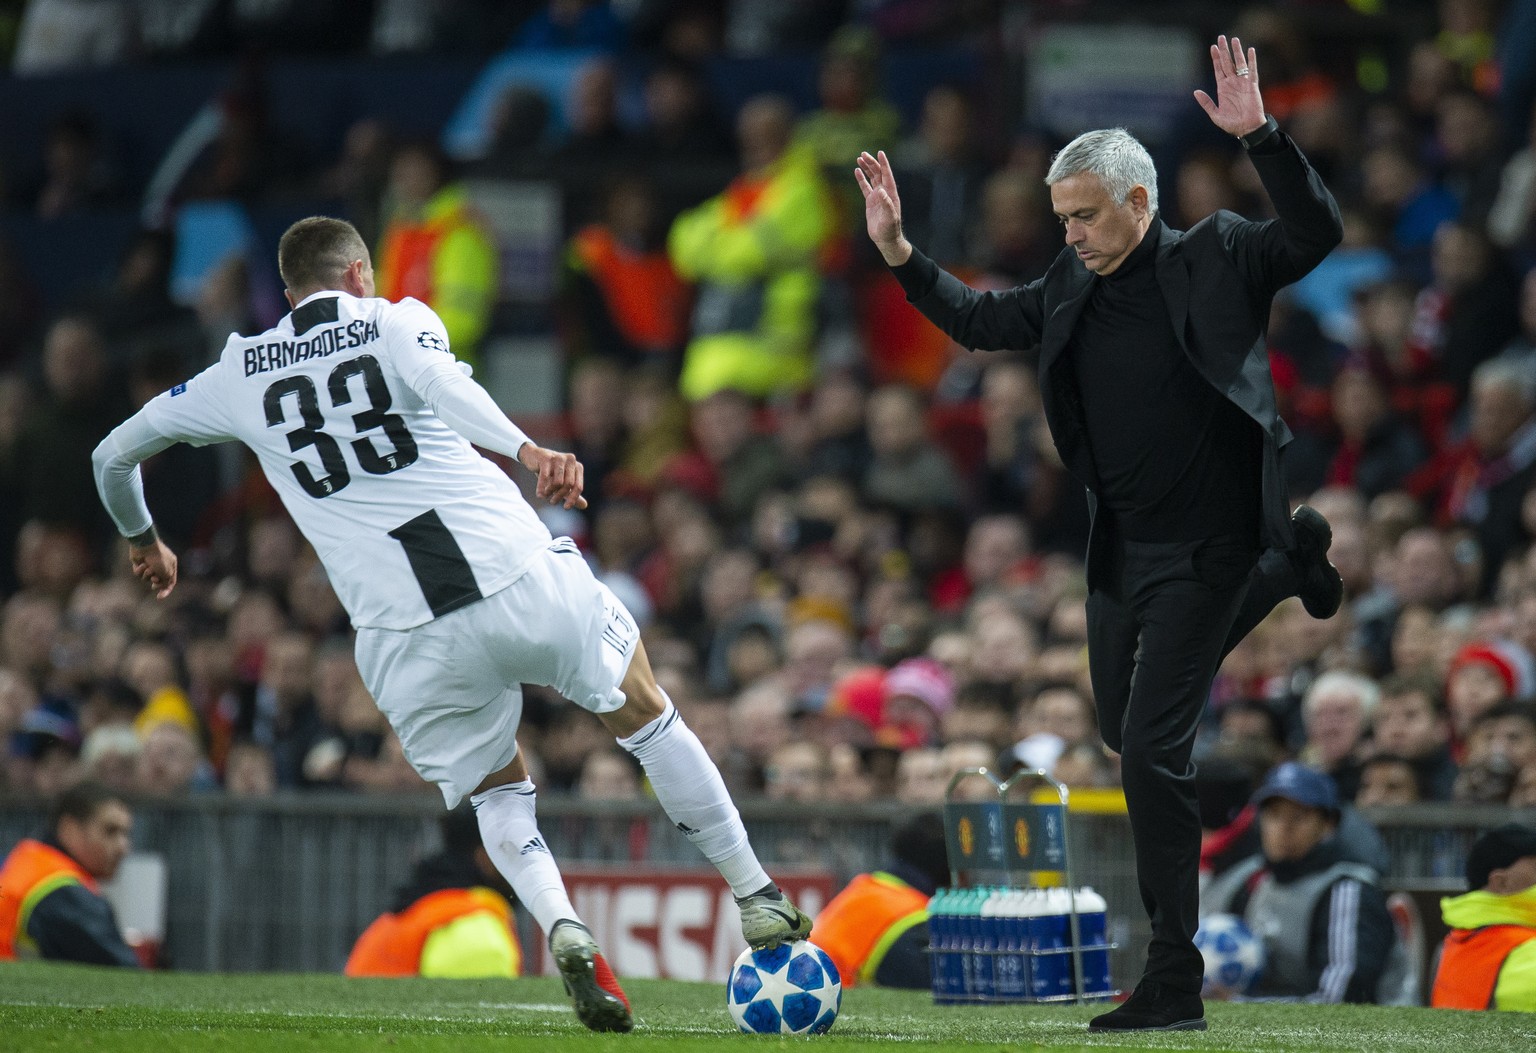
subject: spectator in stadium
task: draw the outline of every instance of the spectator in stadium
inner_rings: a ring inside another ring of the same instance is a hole
[[[349,976],[415,976],[449,978],[515,978],[522,974],[523,958],[510,899],[513,892],[487,855],[472,807],[460,806],[439,819],[441,850],[417,863],[409,882],[397,892],[392,909],[373,921],[356,940],[343,970]]]
[[[927,989],[930,985],[928,914],[928,902],[937,889],[950,886],[943,823],[936,813],[922,813],[900,824],[891,833],[888,868],[857,876],[828,902],[816,919],[810,939],[832,956],[845,986],[870,985],[896,988]]]
[[[617,598],[597,581],[569,538],[557,542],[508,478],[476,453],[467,436],[538,474],[537,495],[569,512],[582,502],[582,468],[573,456],[534,446],[454,360],[443,323],[425,304],[377,298],[369,252],[350,223],[312,216],[289,227],[278,244],[278,259],[292,313],[263,335],[232,339],[220,360],[176,391],[157,398],[111,433],[92,455],[101,496],[127,546],[135,574],[163,601],[177,585],[178,558],[158,537],[140,485],[138,462],[175,443],[241,440],[258,455],[266,475],[325,563],[355,625],[359,671],[396,735],[385,743],[398,761],[437,785],[449,807],[471,797],[493,860],[539,921],[582,1023],[594,1031],[630,1031],[634,1024],[628,1000],[572,904],[535,821],[535,789],[515,741],[526,681],[578,698],[642,764],[654,793],[680,828],[716,866],[737,897],[746,942],[762,949],[808,935],[811,922],[763,871],[718,771],[655,679],[637,628]],[[284,365],[309,369],[234,389],[245,393],[268,383],[267,411],[231,391],[266,354],[284,357],[321,339],[283,339],[328,324],[329,340],[354,339],[378,352],[343,361],[306,355]],[[334,438],[318,439],[326,420],[356,428],[352,376],[375,405],[364,417],[380,435],[356,439],[349,463]],[[285,392],[298,396],[304,440],[265,422],[283,416]],[[324,477],[291,457],[296,444],[324,450]],[[418,394],[388,414],[390,383]],[[315,376],[330,375],[327,411],[317,409]],[[349,493],[350,462],[372,481]],[[402,525],[396,516],[425,506]],[[421,472],[397,474],[420,461]]]
[[[633,365],[651,358],[671,365],[680,354],[687,333],[688,291],[675,272],[663,246],[655,191],[649,183],[629,175],[615,178],[602,195],[600,218],[580,230],[567,244],[561,281],[568,358],[591,354]]]
[[[377,293],[392,302],[411,296],[432,308],[443,321],[455,356],[473,366],[479,363],[479,347],[489,325],[497,289],[497,255],[492,236],[484,220],[475,211],[463,184],[454,180],[449,159],[435,144],[420,141],[399,146],[391,160],[386,195],[385,228],[378,247]]]
[[[1523,695],[1531,688],[1530,659],[1517,646],[1505,641],[1473,641],[1458,650],[1451,660],[1447,680],[1447,709],[1451,724],[1453,752],[1458,758],[1465,754],[1475,723],[1497,705]]]
[[[1419,770],[1410,759],[1386,753],[1376,753],[1361,766],[1359,784],[1353,803],[1360,808],[1413,805],[1425,799]]]
[[[880,54],[879,38],[865,26],[847,25],[836,32],[823,53],[817,86],[822,107],[800,119],[795,128],[795,144],[807,148],[818,164],[828,169],[841,170],[843,166],[852,163],[866,142],[894,142],[900,130],[900,114],[876,93]]]
[[[139,754],[135,788],[138,793],[152,797],[172,797],[214,788],[216,781],[193,731],[175,720],[161,719],[145,729],[142,736],[143,745]]]
[[[813,158],[804,150],[790,147],[793,112],[787,101],[776,96],[758,96],[748,101],[739,113],[737,128],[743,171],[721,194],[678,216],[667,240],[674,267],[684,279],[697,285],[691,339],[685,354],[681,386],[684,396],[696,400],[728,386],[756,396],[807,387],[812,375],[812,345],[820,284],[816,258],[831,231],[834,218],[828,193]]]
[[[38,519],[47,523],[74,527],[95,540],[100,534],[99,512],[84,501],[89,451],[112,427],[112,418],[121,417],[125,407],[121,386],[113,385],[104,341],[95,322],[86,315],[63,315],[50,324],[44,340],[42,364],[43,390],[29,402],[13,454],[19,489],[21,520]]]
[[[1298,758],[1303,762],[1330,776],[1342,797],[1352,799],[1359,783],[1359,770],[1380,691],[1375,682],[1361,675],[1342,671],[1332,671],[1322,675],[1309,687],[1303,699],[1302,712],[1305,741]]]
[[[928,436],[925,401],[918,392],[908,386],[892,384],[879,388],[870,395],[867,408],[867,430],[872,457],[862,482],[862,493],[870,503],[904,512],[959,505],[961,496],[954,465],[941,447]]]
[[[639,163],[636,143],[619,118],[619,71],[613,61],[603,58],[584,63],[571,82],[566,110],[568,133],[564,141],[550,154],[548,175],[552,175],[559,181],[566,211],[580,225],[599,219],[597,208],[600,190],[606,181]]]
[[[81,782],[60,794],[51,807],[45,836],[21,840],[0,865],[0,962],[34,953],[42,959],[137,968],[139,960],[120,935],[112,906],[100,895],[99,882],[112,879],[129,850],[132,813],[120,794],[97,783]]]
[[[1325,484],[1351,486],[1368,499],[1399,487],[1405,478],[1425,461],[1428,454],[1414,429],[1393,413],[1385,386],[1362,361],[1348,362],[1336,375],[1331,391],[1332,434],[1311,433],[1300,435],[1286,454],[1287,475],[1295,492],[1308,493]]]
[[[1443,944],[1431,994],[1431,1005],[1440,1008],[1536,1012],[1536,829],[1511,823],[1479,836],[1466,860],[1467,893],[1441,900],[1443,922],[1451,929]]]
[[[1222,36],[1210,50],[1219,98],[1195,94],[1213,125],[1243,142],[1280,218],[1261,226],[1222,212],[1188,234],[1173,233],[1157,216],[1156,171],[1144,148],[1121,129],[1086,132],[1056,156],[1046,179],[1067,246],[1043,278],[1007,292],[986,294],[970,289],[915,251],[902,232],[899,196],[888,159],[864,153],[855,174],[865,198],[867,231],[914,305],[965,348],[1041,347],[1040,371],[1047,415],[1063,459],[1102,510],[1089,545],[1090,661],[1106,744],[1121,753],[1143,899],[1155,927],[1143,980],[1126,1004],[1089,1022],[1092,1030],[1204,1029],[1200,955],[1193,942],[1198,904],[1199,821],[1189,764],[1195,733],[1219,660],[1284,597],[1300,593],[1312,617],[1331,618],[1342,600],[1342,583],[1325,556],[1331,535],[1325,519],[1311,508],[1289,514],[1277,453],[1286,432],[1275,405],[1264,331],[1273,294],[1314,268],[1341,239],[1338,206],[1298,149],[1265,112],[1254,51]],[[1176,250],[1185,266],[1164,262]],[[1205,336],[1186,341],[1186,326]],[[1239,374],[1263,379],[1236,385]]]
[[[1479,365],[1492,357],[1518,332],[1518,278],[1504,257],[1490,244],[1484,230],[1465,221],[1443,223],[1435,232],[1432,248],[1432,283],[1420,292],[1416,302],[1417,338],[1423,342],[1437,363],[1436,373],[1465,395]]]
[[[714,110],[711,94],[698,65],[676,56],[659,60],[646,75],[643,91],[645,122],[637,138],[635,153],[644,161],[658,185],[664,216],[670,216],[703,200],[731,178],[733,147],[730,135]]]
[[[988,172],[979,155],[972,101],[958,86],[942,84],[930,89],[924,98],[916,136],[906,142],[896,159],[907,191],[905,221],[912,236],[925,245],[934,260],[944,266],[961,266],[977,258],[977,236],[971,221]],[[867,137],[860,142],[885,141]]]
[[[1536,763],[1536,706],[1529,702],[1504,701],[1496,705],[1481,715],[1473,725],[1467,739],[1467,765],[1487,764],[1498,769],[1517,772],[1529,764]]]
[[[296,788],[306,782],[303,766],[304,759],[326,732],[313,697],[314,653],[312,641],[305,634],[289,631],[267,641],[261,659],[259,679],[242,698],[235,726],[236,732],[272,750],[277,766],[278,784],[284,788]]]
[[[255,742],[248,740],[237,740],[230,745],[226,755],[223,776],[223,787],[229,795],[243,797],[268,797],[277,791],[276,766],[271,752]]]
[[[610,746],[587,755],[575,788],[578,796],[586,800],[638,800],[642,798],[642,772],[631,755],[616,747]]]
[[[1338,795],[1331,778],[1291,761],[1275,768],[1252,798],[1259,810],[1260,853],[1213,879],[1201,896],[1201,914],[1228,913],[1240,915],[1265,943],[1265,970],[1251,996],[1269,999],[1329,1003],[1391,1003],[1402,985],[1407,963],[1374,871],[1344,859],[1336,832],[1340,816]]]
[[[1372,722],[1372,746],[1378,753],[1408,761],[1413,767],[1425,799],[1443,801],[1450,799],[1457,771],[1450,749],[1450,727],[1436,679],[1426,676],[1401,675],[1384,682]]]

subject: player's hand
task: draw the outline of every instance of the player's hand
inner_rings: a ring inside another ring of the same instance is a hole
[[[584,485],[584,469],[573,453],[549,450],[528,442],[518,451],[518,461],[537,475],[536,494],[552,504],[562,505],[566,508],[585,509],[589,503],[581,496]]]
[[[1259,71],[1255,49],[1249,48],[1245,54],[1239,39],[1219,36],[1217,43],[1210,48],[1217,89],[1217,102],[1202,90],[1196,90],[1193,96],[1217,127],[1234,136],[1241,136],[1257,130],[1265,124],[1266,118],[1259,88]]]
[[[135,576],[148,583],[158,599],[166,599],[173,590],[177,580],[178,561],[176,556],[161,540],[157,539],[151,546],[129,546],[131,568]]]
[[[905,238],[902,229],[900,200],[892,167],[884,151],[879,151],[876,157],[865,151],[858,156],[855,176],[865,200],[867,233],[889,265],[897,266],[909,259],[913,248]]]

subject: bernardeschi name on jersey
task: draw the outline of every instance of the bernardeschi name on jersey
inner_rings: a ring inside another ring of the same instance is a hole
[[[507,586],[551,540],[550,535],[509,478],[433,414],[416,390],[425,373],[451,355],[446,331],[433,311],[412,298],[397,303],[326,291],[307,298],[272,330],[255,337],[231,336],[218,362],[150,402],[145,413],[162,436],[198,445],[236,439],[250,447],[299,528],[317,551],[354,625],[398,629],[414,626]]]

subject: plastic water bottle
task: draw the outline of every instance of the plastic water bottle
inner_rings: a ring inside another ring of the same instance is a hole
[[[971,888],[964,891],[958,913],[959,946],[961,962],[961,1001],[974,1001],[979,990],[978,965],[979,956],[975,953],[980,943],[980,907],[986,892],[980,888]]]
[[[1027,963],[1029,959],[1024,954],[1027,937],[1025,932],[1023,911],[1025,896],[1024,890],[1008,889],[1002,893],[999,911],[999,954],[994,960],[994,995],[999,1001],[1012,1002],[1022,1001],[1028,994]]]
[[[973,971],[975,986],[973,994],[977,1000],[992,1002],[996,993],[996,974],[997,952],[1001,945],[1001,924],[1000,913],[1005,890],[997,887],[981,889],[983,894],[979,905],[977,930],[978,937],[975,949],[975,965]]]
[[[1053,956],[1042,953],[1049,949],[1048,912],[1045,889],[1030,889],[1025,892],[1023,906],[1023,920],[1025,932],[1026,959],[1029,963],[1028,994],[1031,999],[1039,999],[1052,994]]]
[[[936,891],[929,904],[930,973],[932,990],[935,1004],[953,1004],[954,1000],[951,983],[953,955],[953,889],[941,888]]]
[[[1069,995],[1073,993],[1073,969],[1070,951],[1070,925],[1067,915],[1070,908],[1070,898],[1066,889],[1055,887],[1044,890],[1043,913],[1039,920],[1043,949],[1056,952],[1043,957],[1048,969],[1044,993],[1049,996]]]
[[[1079,918],[1080,941],[1085,949],[1082,953],[1084,989],[1085,996],[1106,995],[1112,989],[1107,934],[1107,903],[1093,888],[1085,886],[1076,892],[1075,903]]]
[[[1072,892],[1067,889],[1047,889],[1046,898],[1051,906],[1051,934],[1056,946],[1064,952],[1056,956],[1058,964],[1055,976],[1055,995],[1073,995],[1077,990],[1077,983],[1072,965],[1072,919],[1067,916],[1072,914]]]

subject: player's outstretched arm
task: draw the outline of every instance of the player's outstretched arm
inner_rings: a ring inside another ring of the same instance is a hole
[[[1259,87],[1259,67],[1255,49],[1249,48],[1245,52],[1238,37],[1219,36],[1217,43],[1210,48],[1217,90],[1217,100],[1213,101],[1208,93],[1197,89],[1194,93],[1195,99],[1217,127],[1237,138],[1256,131],[1267,123]]]

